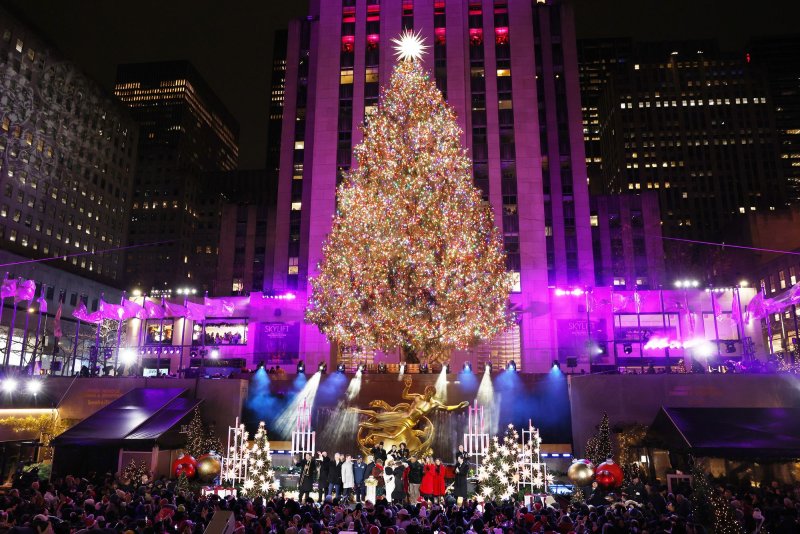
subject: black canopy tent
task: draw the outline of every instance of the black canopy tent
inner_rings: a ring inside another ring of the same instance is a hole
[[[159,464],[169,463],[169,458],[164,460],[162,452],[181,447],[186,438],[180,434],[180,426],[189,420],[192,411],[203,401],[187,397],[188,390],[181,388],[136,388],[90,416],[54,439],[52,443],[54,449],[53,472],[60,475],[74,474],[81,475],[91,472],[117,472],[122,466],[123,451],[135,451],[150,452],[150,467],[156,471]]]
[[[689,453],[697,457],[710,457],[741,460],[790,460],[800,458],[800,409],[792,408],[674,408],[662,407],[648,431],[647,440],[674,453]]]

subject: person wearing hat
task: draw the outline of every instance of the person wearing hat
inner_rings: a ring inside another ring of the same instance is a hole
[[[353,475],[354,489],[357,502],[362,502],[365,495],[366,488],[364,484],[365,475],[367,467],[364,463],[361,455],[358,455],[356,462],[353,465]]]

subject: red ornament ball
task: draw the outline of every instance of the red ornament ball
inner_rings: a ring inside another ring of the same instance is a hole
[[[185,454],[175,460],[172,465],[172,471],[175,477],[178,477],[182,472],[190,479],[195,477],[197,470],[197,461],[191,455]]]
[[[624,475],[621,467],[612,460],[609,460],[597,466],[595,479],[599,485],[605,488],[618,488],[622,486],[624,478]]]

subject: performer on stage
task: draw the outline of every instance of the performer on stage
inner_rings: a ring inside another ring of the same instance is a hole
[[[298,485],[299,496],[298,500],[302,503],[306,497],[306,499],[310,497],[310,493],[313,489],[313,485],[316,474],[316,464],[311,454],[306,452],[305,458],[298,461],[296,465],[300,468],[300,477]]]
[[[426,457],[424,461],[422,481],[419,489],[420,493],[426,500],[430,500],[433,496],[434,486],[434,472],[433,474],[434,464],[431,457]]]
[[[409,500],[411,504],[415,504],[419,501],[420,495],[420,485],[421,485],[424,473],[423,466],[414,456],[411,456],[409,460],[408,474],[407,475]]]
[[[365,495],[366,489],[364,482],[365,478],[369,475],[367,471],[367,467],[363,460],[361,455],[359,455],[356,462],[353,466],[354,484],[355,493],[357,502],[362,502]]]
[[[466,461],[468,460],[468,456],[466,452],[465,453],[464,445],[460,444],[454,456],[454,463],[458,462],[459,457],[461,457]]]
[[[404,460],[408,460],[410,452],[405,443],[403,443],[405,442],[401,443],[397,452],[396,457],[397,458]]]
[[[347,455],[341,469],[343,495],[346,502],[350,502],[355,484],[354,477],[354,467],[351,455]]]
[[[380,459],[375,459],[374,467],[373,467],[371,472],[371,476],[376,479],[377,483],[376,494],[378,497],[385,494],[385,485],[384,472],[383,461]]]
[[[440,458],[436,458],[433,469],[433,495],[437,501],[441,501],[446,492],[445,472],[446,468],[442,463]]]
[[[403,503],[406,499],[408,492],[408,463],[403,461],[397,460],[394,467],[395,483],[395,487],[392,496],[392,501],[398,503]]]
[[[328,486],[331,461],[326,451],[319,451],[317,460],[318,480],[318,488],[320,500],[322,500],[326,493]]]
[[[342,491],[342,466],[344,458],[340,453],[335,453],[333,463],[331,461],[328,476],[328,485],[327,496],[333,496],[335,491],[336,497],[341,497]]]
[[[456,498],[460,497],[466,501],[468,491],[467,478],[469,469],[469,465],[465,458],[465,454],[461,456],[457,456],[455,468],[455,478],[453,494]]]
[[[384,468],[385,496],[386,501],[392,502],[392,497],[395,487],[395,478],[394,457],[389,453],[387,460],[387,462]]]

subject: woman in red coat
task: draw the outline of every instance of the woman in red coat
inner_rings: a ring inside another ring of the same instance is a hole
[[[436,499],[439,500],[445,495],[446,491],[445,473],[446,469],[445,465],[443,465],[440,458],[436,458],[435,463],[432,470],[433,474],[433,494]]]
[[[434,470],[435,466],[431,457],[426,457],[423,467],[423,475],[421,484],[419,489],[420,493],[426,500],[430,500],[434,494],[435,482]]]

